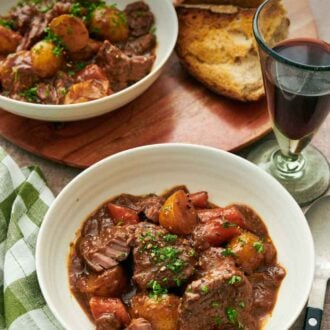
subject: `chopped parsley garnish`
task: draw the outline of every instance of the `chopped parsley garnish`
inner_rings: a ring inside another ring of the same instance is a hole
[[[149,32],[154,35],[156,34],[156,27],[154,25],[150,28]]]
[[[222,322],[222,321],[219,315],[215,316],[215,322],[216,326],[220,326]]]
[[[73,77],[74,76],[76,72],[74,70],[71,70],[67,71],[67,73],[69,77]],[[125,224],[123,223],[125,222],[121,221],[118,223],[116,224],[118,225]]]
[[[253,245],[253,246],[257,252],[257,253],[261,253],[264,252],[264,247],[263,243],[259,242],[255,242]]]
[[[242,279],[241,276],[233,275],[228,281],[229,284],[231,285],[241,282]]]
[[[228,222],[224,222],[222,225],[223,228],[237,227],[237,225],[233,223]]]
[[[162,287],[157,281],[153,280],[148,283],[148,287],[152,290],[149,295],[151,298],[155,298],[163,295],[168,293],[168,292],[167,288]]]
[[[216,308],[220,307],[220,303],[218,301],[214,301],[211,303],[211,307]]]
[[[9,29],[13,29],[15,28],[15,24],[14,21],[10,20],[7,20],[0,18],[0,25]]]
[[[243,309],[245,307],[245,303],[242,301],[240,302],[239,302],[238,306]]]
[[[180,259],[178,259],[173,262],[166,265],[166,269],[167,268],[174,272],[175,273],[177,273],[181,271],[184,265],[183,261]]]
[[[227,249],[225,249],[220,253],[224,256],[235,256],[235,253],[229,248],[225,248]]]
[[[168,234],[164,236],[163,235],[163,240],[166,242],[171,243],[175,242],[177,238],[177,235],[172,234]]]
[[[235,322],[236,324],[238,314],[237,310],[231,307],[227,307],[229,308],[226,308],[226,314],[229,321],[234,324]]]
[[[188,251],[188,255],[191,257],[195,256],[196,255],[196,251],[193,249],[192,249]]]
[[[180,279],[176,277],[174,279],[175,284],[179,287],[180,287],[182,283],[181,279]]]
[[[53,43],[55,46],[53,50],[53,54],[58,57],[59,56],[62,54],[65,48],[65,46],[61,38],[58,36],[53,32],[51,30],[48,26],[45,30],[46,35],[45,40],[47,40]]]
[[[31,87],[31,88],[24,91],[19,94],[24,97],[27,101],[34,103],[37,103],[39,99],[38,100],[37,90],[38,92],[38,87],[34,86],[36,87]]]
[[[201,293],[206,294],[209,292],[209,289],[207,285],[202,285],[200,288]]]
[[[99,0],[101,1],[93,1],[93,2],[89,0],[79,0],[73,4],[71,8],[71,12],[70,13],[75,16],[80,17],[86,22],[89,22],[91,18],[92,14],[94,10],[101,7],[105,7],[106,5],[105,1]]]
[[[246,243],[246,240],[245,240],[240,237],[239,236],[238,240],[240,243],[240,244],[242,247],[246,245],[247,241]]]
[[[179,258],[179,256],[182,252],[182,251],[172,246],[159,247],[156,243],[157,239],[155,235],[151,232],[147,232],[140,235],[139,240],[144,244],[139,248],[139,252],[141,253],[145,252],[149,254],[152,260],[156,263],[160,263],[160,262],[164,263],[164,267],[170,270],[174,273],[178,273],[182,270],[185,265],[184,261]]]
[[[77,62],[76,64],[75,62],[75,67],[78,71],[84,69],[87,65],[87,63],[81,62]]]

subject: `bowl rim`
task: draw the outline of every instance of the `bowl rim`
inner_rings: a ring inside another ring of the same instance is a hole
[[[41,225],[37,240],[35,256],[36,260],[36,271],[39,284],[42,293],[48,306],[55,317],[66,329],[67,325],[52,300],[51,295],[48,291],[44,278],[42,262],[42,247],[46,238],[45,232],[47,232],[52,216],[53,210],[57,208],[62,203],[62,199],[65,200],[66,195],[70,195],[70,190],[75,189],[81,178],[95,171],[100,167],[105,166],[114,160],[134,154],[146,151],[179,149],[177,151],[185,149],[198,151],[202,150],[217,153],[223,157],[227,157],[248,167],[253,171],[258,171],[262,178],[269,181],[273,185],[277,186],[277,189],[281,190],[285,197],[298,214],[305,220],[301,222],[302,229],[306,234],[305,240],[306,246],[310,246],[308,250],[311,263],[314,267],[306,268],[309,273],[307,285],[304,286],[304,290],[302,296],[303,298],[297,306],[295,313],[288,318],[287,324],[287,328],[292,326],[302,311],[306,303],[312,286],[315,270],[315,251],[313,238],[305,216],[301,208],[289,193],[278,181],[265,171],[247,160],[235,154],[216,148],[202,145],[182,143],[165,143],[161,144],[155,144],[128,149],[115,154],[101,160],[79,174],[63,188],[48,210]]]
[[[138,81],[122,90],[107,96],[94,100],[86,102],[73,104],[61,104],[57,105],[51,104],[41,104],[22,101],[13,99],[6,96],[0,95],[0,101],[4,103],[8,103],[12,106],[23,106],[29,110],[40,111],[44,112],[46,107],[48,111],[55,112],[66,112],[69,110],[82,109],[85,111],[89,106],[93,106],[102,103],[110,101],[114,99],[119,98],[128,94],[133,90],[144,84],[144,82],[157,74],[163,67],[168,60],[172,53],[174,49],[178,35],[178,20],[174,6],[170,0],[158,0],[166,3],[168,11],[168,14],[171,14],[171,18],[174,21],[172,38],[170,43],[168,43],[162,59],[157,65],[153,65],[152,70],[144,77]],[[157,54],[157,49],[158,43],[155,50]],[[11,111],[4,109],[3,110],[11,112]],[[107,113],[111,111],[109,111],[103,113]],[[15,114],[19,114],[16,111]],[[20,115],[24,117],[26,115]],[[80,118],[84,119],[85,117]],[[131,0],[132,2],[135,0]]]

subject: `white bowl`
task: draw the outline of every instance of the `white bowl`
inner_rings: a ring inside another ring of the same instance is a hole
[[[155,16],[156,24],[157,47],[156,52],[157,57],[151,72],[145,77],[131,86],[115,94],[96,100],[88,102],[70,105],[48,105],[36,104],[14,100],[0,95],[0,108],[18,115],[34,119],[49,121],[71,121],[85,119],[98,116],[112,111],[120,107],[125,105],[135,99],[154,83],[161,73],[161,70],[170,56],[174,48],[176,42],[178,31],[178,25],[177,16],[171,0],[144,0],[150,7]],[[3,14],[7,13],[9,9],[17,3],[17,1],[0,1],[0,13]],[[123,9],[128,4],[137,0],[119,0],[121,1],[107,0],[108,4],[118,3],[118,9]]]
[[[267,330],[283,330],[289,328],[303,308],[309,294],[314,272],[314,250],[312,237],[305,218],[301,210],[289,193],[272,177],[254,165],[239,157],[229,153],[208,147],[180,144],[164,144],[137,148],[122,152],[103,160],[86,170],[73,180],[59,195],[44,219],[38,239],[36,253],[37,273],[41,289],[52,312],[66,329],[92,329],[93,326],[69,290],[67,266],[67,261],[70,243],[75,237],[75,233],[89,214],[105,201],[120,193],[143,194],[152,192],[159,193],[177,184],[186,184],[191,191],[205,190],[209,192],[210,200],[219,205],[224,205],[235,202],[244,203],[256,210],[266,223],[271,237],[277,249],[279,262],[286,268],[287,274],[281,286],[274,311],[266,326]]]

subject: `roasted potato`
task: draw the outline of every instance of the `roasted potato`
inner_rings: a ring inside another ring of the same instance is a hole
[[[97,35],[112,42],[118,42],[127,40],[129,35],[129,30],[125,13],[121,11],[114,7],[103,7],[95,9],[92,14],[90,26],[90,30]]]
[[[116,297],[120,295],[123,291],[127,283],[127,279],[124,271],[121,266],[115,266],[117,267],[107,270],[100,274],[91,274],[87,276],[79,278],[77,281],[77,286],[81,292],[92,294],[100,296],[107,296]]]
[[[251,273],[259,267],[264,260],[265,254],[264,243],[260,241],[259,237],[250,232],[246,231],[232,239],[227,246],[231,251],[234,254],[236,263],[247,273]]]
[[[39,77],[44,78],[50,77],[56,74],[56,73],[60,68],[62,64],[63,59],[61,54],[55,55],[54,49],[57,47],[52,42],[43,40],[37,43],[32,47],[31,51],[31,55],[32,67],[35,72]]]
[[[109,80],[87,80],[73,85],[69,88],[68,92],[65,97],[64,104],[73,104],[85,102],[93,100],[99,99],[108,95],[109,95]]]
[[[10,53],[15,52],[16,49],[22,38],[19,34],[5,27],[0,25],[0,54],[5,54],[5,55]]]
[[[165,295],[158,297],[152,298],[146,295],[141,295],[141,294],[133,297],[131,301],[131,313],[134,318],[140,317],[150,322],[154,330],[175,330],[179,329],[178,318],[178,307],[180,302],[180,298],[174,295]]]
[[[84,23],[81,19],[71,15],[66,14],[57,17],[52,20],[49,26],[51,31],[60,38],[63,42],[66,48],[70,52],[77,52],[87,46],[89,39],[89,33]]]
[[[160,212],[159,219],[160,224],[165,228],[174,233],[179,234],[190,234],[198,222],[197,215],[193,206],[186,193],[182,190],[177,190],[166,200]]]

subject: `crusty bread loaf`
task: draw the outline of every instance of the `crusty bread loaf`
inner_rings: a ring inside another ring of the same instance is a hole
[[[191,74],[214,92],[243,101],[252,101],[260,99],[264,94],[262,78],[256,43],[252,31],[252,21],[256,9],[239,7],[228,5],[184,5],[177,7],[179,20],[179,35],[176,50],[181,62]],[[289,24],[282,5],[272,6],[267,15],[268,23],[266,39],[275,43],[283,39],[287,33]]]
[[[222,5],[231,5],[249,8],[255,8],[259,6],[265,0],[186,0],[182,3],[189,4],[203,4]]]

